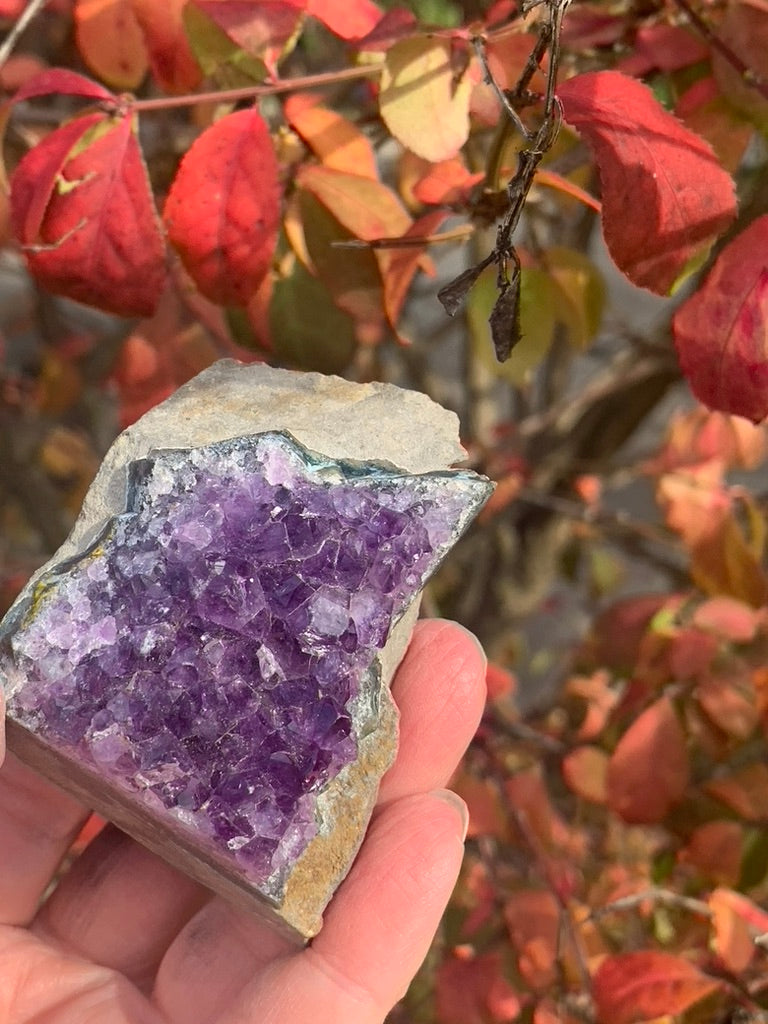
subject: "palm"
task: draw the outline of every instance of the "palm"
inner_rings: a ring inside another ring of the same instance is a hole
[[[484,695],[482,654],[466,632],[442,622],[421,623],[392,689],[401,710],[401,745],[397,760],[382,784],[377,812],[354,868],[328,909],[323,930],[311,946],[298,951],[255,920],[204,891],[111,827],[92,843],[48,899],[40,902],[58,863],[88,812],[9,756],[0,778],[0,1024],[304,1024],[366,1024],[380,1021],[401,995],[425,954],[455,880],[461,858],[460,825],[456,810],[430,791],[446,784],[476,725]]]

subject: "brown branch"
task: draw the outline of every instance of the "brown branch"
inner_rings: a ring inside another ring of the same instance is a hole
[[[44,7],[47,0],[29,0],[27,5],[14,24],[0,47],[0,68],[6,63],[20,37],[33,19]]]
[[[688,897],[669,890],[654,887],[615,900],[601,907],[594,909],[590,915],[590,919],[597,920],[609,914],[634,910],[646,902],[652,902],[667,907],[684,910],[696,916],[710,919],[713,913],[709,905],[703,901]]]
[[[690,4],[687,0],[672,0],[686,16],[690,22],[699,33],[709,44],[715,50],[737,71],[746,85],[752,88],[768,101],[768,80],[762,77],[752,68],[719,37],[712,27]]]

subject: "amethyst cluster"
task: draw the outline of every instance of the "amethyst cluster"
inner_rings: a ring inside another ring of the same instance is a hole
[[[375,717],[375,658],[399,618],[486,496],[486,484],[472,474],[453,472],[407,475],[380,465],[345,463],[310,454],[285,434],[272,433],[185,450],[158,451],[131,465],[127,512],[112,519],[89,551],[45,574],[1,641],[0,668],[11,716],[51,745],[74,756],[157,810],[171,815],[205,844],[233,859],[246,878],[262,886],[281,877],[317,833],[316,795],[356,757],[358,740]]]

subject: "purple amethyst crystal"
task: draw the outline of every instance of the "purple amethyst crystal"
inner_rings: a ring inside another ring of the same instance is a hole
[[[375,659],[397,621],[487,496],[488,484],[473,474],[447,471],[412,476],[382,465],[345,463],[310,454],[284,433],[270,433],[190,449],[160,451],[131,464],[127,512],[113,518],[86,552],[43,574],[30,598],[7,621],[0,651],[0,676],[6,688],[10,716],[45,742],[88,765],[156,811],[167,813],[205,845],[235,861],[240,872],[267,894],[278,894],[282,878],[317,832],[316,797],[356,757],[359,738],[375,720]]]

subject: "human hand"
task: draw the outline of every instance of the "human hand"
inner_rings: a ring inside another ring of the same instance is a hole
[[[401,743],[396,762],[382,782],[377,809],[356,862],[325,913],[323,930],[308,947],[298,950],[257,920],[209,893],[110,826],[89,845],[51,895],[43,898],[59,862],[87,818],[89,811],[9,755],[0,777],[0,1024],[263,1024],[378,1024],[406,989],[426,953],[456,880],[463,852],[464,807],[459,799],[442,791],[477,726],[485,697],[483,656],[475,640],[458,626],[440,621],[419,622],[392,689],[401,712]]]

